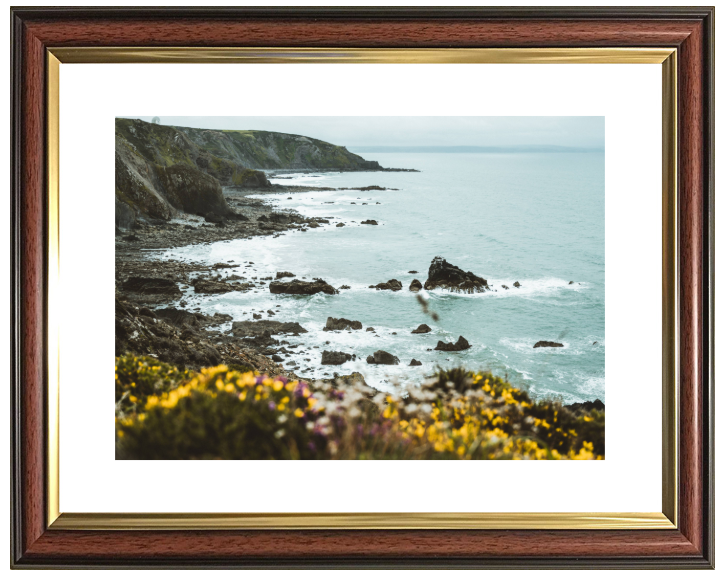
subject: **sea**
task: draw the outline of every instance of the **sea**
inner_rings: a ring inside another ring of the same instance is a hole
[[[462,367],[492,372],[525,389],[534,397],[552,397],[568,403],[605,398],[605,271],[604,152],[554,153],[362,153],[363,158],[378,161],[383,167],[416,169],[420,172],[286,172],[271,182],[288,185],[345,188],[350,190],[295,192],[257,196],[283,210],[292,209],[304,215],[330,218],[331,224],[304,232],[187,246],[165,252],[159,257],[209,263],[233,261],[243,266],[244,275],[262,278],[287,270],[300,279],[322,278],[334,287],[351,286],[336,295],[293,296],[270,294],[267,284],[256,291],[192,298],[188,306],[210,314],[220,312],[233,315],[234,320],[252,320],[252,313],[261,313],[264,319],[299,322],[309,333],[277,338],[300,346],[285,361],[296,361],[295,373],[311,378],[361,372],[368,384],[382,391],[396,392],[427,377],[438,368]],[[419,292],[428,304],[424,307],[408,288],[414,277],[425,283],[431,261],[436,256],[488,280],[493,291],[476,294],[462,294],[439,290]],[[361,331],[323,332],[328,317],[356,319],[364,325]],[[322,350],[336,350],[356,355],[358,359],[335,367],[320,364]],[[365,358],[380,349],[399,357],[400,365],[368,365]],[[438,341],[455,342],[462,335],[472,347],[462,352],[434,351]],[[402,282],[402,291],[379,291],[368,287],[394,278]],[[563,343],[561,348],[533,348],[540,339]],[[433,329],[428,334],[411,334],[423,322]],[[371,184],[396,190],[358,190]],[[377,226],[360,223],[369,219],[378,221]],[[423,365],[409,368],[412,359]]]

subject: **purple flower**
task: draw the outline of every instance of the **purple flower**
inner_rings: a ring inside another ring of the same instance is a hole
[[[265,376],[261,375],[262,376],[257,376],[255,380],[256,385],[258,385],[262,384],[264,379],[265,379]]]
[[[276,376],[275,379],[280,381],[284,383],[282,384],[287,384],[288,380],[289,379],[283,376]]]
[[[276,404],[274,401],[270,401],[268,404],[269,409],[271,410],[275,410],[276,408]]]

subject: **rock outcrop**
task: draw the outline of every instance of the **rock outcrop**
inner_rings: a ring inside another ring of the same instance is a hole
[[[409,364],[409,366],[421,366],[422,364],[421,362],[413,358]]]
[[[471,272],[462,270],[456,266],[449,263],[443,258],[439,256],[434,258],[430,266],[427,279],[424,285],[425,290],[431,290],[437,288],[442,288],[450,291],[472,293],[489,291],[489,285],[485,279],[477,276]]]
[[[133,301],[141,301],[145,303],[155,304],[173,301],[181,297],[182,293],[176,282],[167,278],[151,277],[131,276],[121,284],[121,288],[127,298]]]
[[[369,364],[396,365],[400,363],[399,358],[387,352],[382,350],[378,350],[372,355],[367,356],[366,361]]]
[[[554,342],[550,341],[545,341],[541,340],[536,343],[533,347],[534,348],[549,347],[563,347],[565,346],[561,343]]]
[[[369,220],[361,221],[361,224],[372,225],[378,225],[378,223],[376,220],[368,219]]]
[[[413,279],[409,287],[409,290],[415,292],[419,292],[423,288],[422,284],[419,280],[415,279]]]
[[[271,320],[260,320],[258,321],[239,321],[233,322],[232,329],[233,334],[237,337],[269,336],[283,333],[298,334],[308,332],[298,322],[283,322]]]
[[[197,329],[220,324],[232,321],[232,316],[228,314],[217,313],[213,316],[209,316],[196,312],[195,313],[180,309],[172,308],[163,308],[150,311],[145,308],[141,308],[140,314],[148,315],[149,311],[156,317],[178,328],[186,328]]]
[[[350,354],[338,351],[326,351],[328,350],[322,352],[321,365],[340,365],[348,361],[354,360],[356,358],[355,355]]]
[[[315,279],[311,281],[293,280],[289,282],[284,282],[274,281],[269,284],[270,293],[277,294],[304,295],[313,295],[319,293],[334,294],[338,294],[338,290],[333,287],[322,279]]]
[[[354,321],[343,318],[338,318],[328,317],[326,321],[326,325],[323,329],[323,331],[347,330],[362,330],[362,323],[359,321]]]
[[[191,283],[196,293],[209,294],[222,294],[235,291],[248,291],[251,287],[249,283],[234,283],[205,279],[196,279]]]
[[[402,289],[402,283],[396,279],[392,279],[387,282],[381,283],[369,287],[378,290],[385,290],[398,291]]]
[[[415,329],[410,333],[415,334],[423,334],[431,332],[431,328],[426,324],[421,324]]]
[[[461,335],[456,343],[446,343],[439,340],[435,349],[435,350],[444,351],[460,351],[465,350],[470,348],[471,346],[467,340]]]

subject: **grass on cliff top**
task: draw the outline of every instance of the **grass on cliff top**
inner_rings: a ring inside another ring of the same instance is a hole
[[[562,459],[604,459],[604,411],[573,413],[552,400],[532,400],[527,393],[490,374],[469,372],[462,369],[439,372],[422,386],[409,389],[406,397],[389,395],[364,386],[336,387],[329,383],[308,383],[217,366],[194,373],[178,369],[153,358],[127,355],[116,358],[116,457],[132,459]]]

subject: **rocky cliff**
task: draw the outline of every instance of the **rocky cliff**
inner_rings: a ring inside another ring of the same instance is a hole
[[[376,162],[366,160],[340,146],[303,136],[261,131],[241,131],[211,130],[157,125],[138,120],[116,119],[116,227],[132,228],[138,216],[142,216],[165,220],[172,218],[178,210],[203,216],[228,217],[233,215],[222,195],[222,186],[238,186],[248,188],[264,188],[271,187],[262,169],[299,169],[355,171],[384,169]]]

